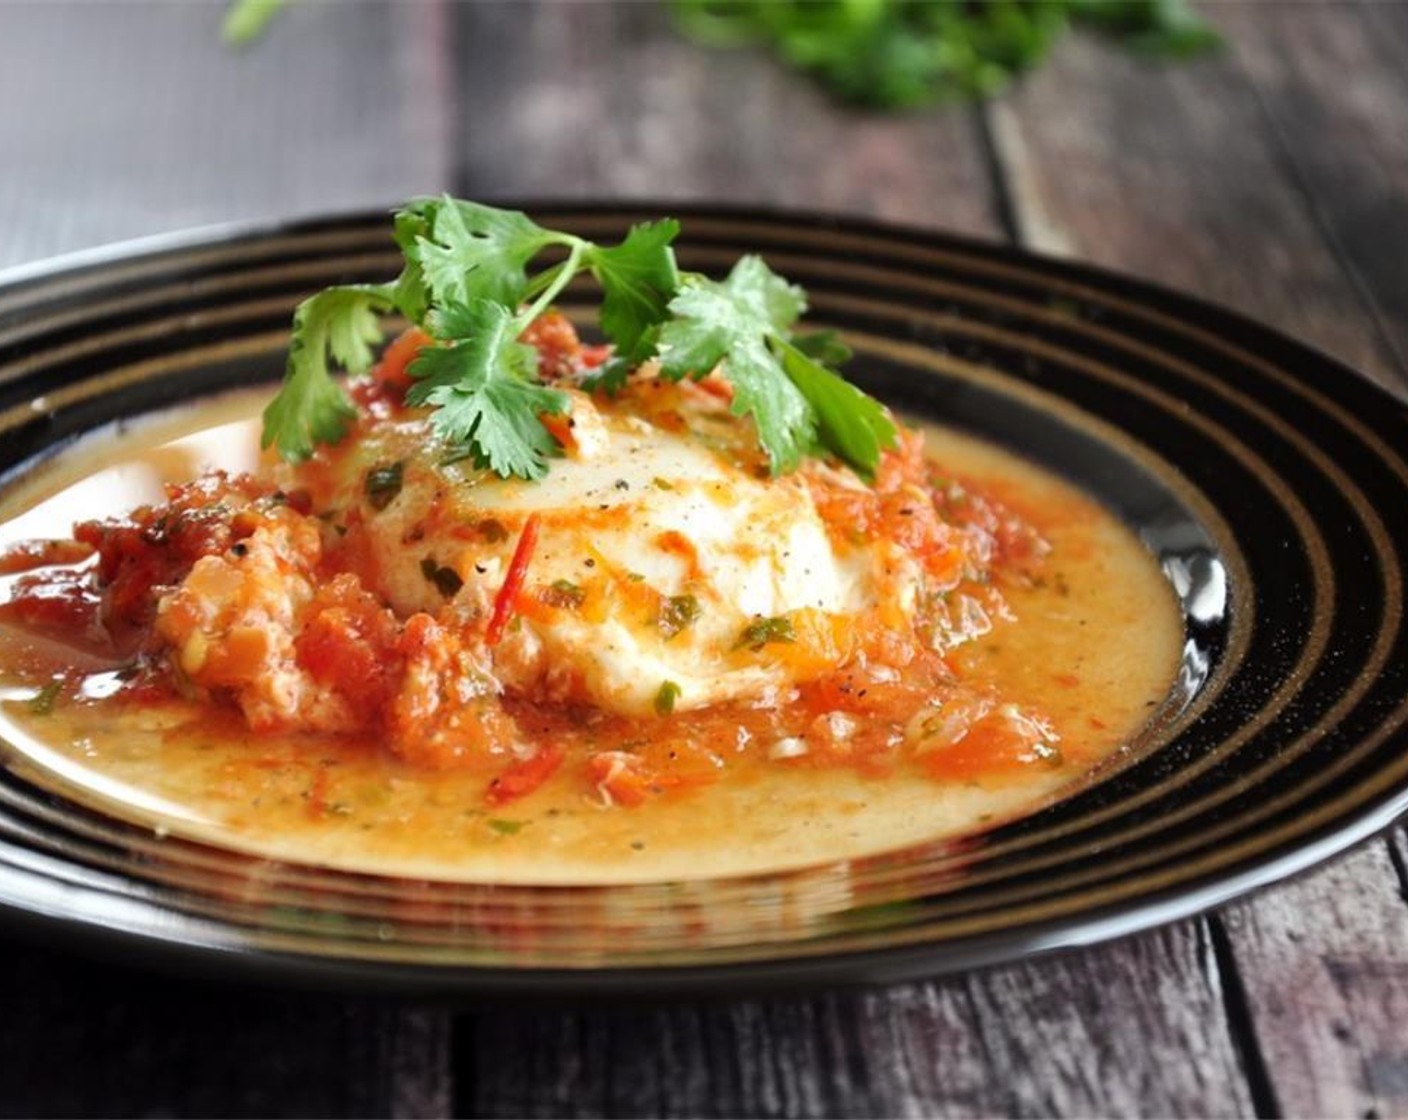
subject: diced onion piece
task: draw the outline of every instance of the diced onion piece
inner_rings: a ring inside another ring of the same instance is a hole
[[[842,711],[833,711],[826,716],[827,728],[832,739],[837,742],[846,742],[854,735],[858,725],[854,717]]]
[[[805,756],[809,751],[809,747],[804,739],[797,737],[785,737],[776,741],[769,750],[768,755],[770,759],[777,760]]]

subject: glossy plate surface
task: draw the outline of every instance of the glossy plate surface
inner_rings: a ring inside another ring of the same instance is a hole
[[[603,888],[448,886],[264,861],[168,837],[96,814],[0,770],[0,923],[17,930],[68,935],[163,962],[420,993],[627,993],[897,979],[987,964],[1118,935],[1193,913],[1302,869],[1388,826],[1408,805],[1408,643],[1402,608],[1408,537],[1408,407],[1333,361],[1227,312],[1109,274],[922,232],[821,217],[673,206],[536,206],[538,220],[607,241],[635,221],[668,212],[684,220],[681,267],[718,272],[743,252],[757,251],[811,293],[811,324],[841,328],[858,354],[847,373],[892,404],[1003,443],[1090,491],[1141,534],[1178,590],[1188,634],[1179,681],[1149,729],[1116,765],[1041,812],[977,837],[781,874],[704,882]],[[93,428],[221,389],[278,377],[292,305],[319,286],[397,271],[384,214],[169,242],[12,273],[0,290],[0,488]]]

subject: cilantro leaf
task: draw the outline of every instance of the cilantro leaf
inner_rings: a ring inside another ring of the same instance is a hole
[[[796,469],[803,455],[810,451],[816,440],[815,420],[805,397],[783,373],[773,352],[764,340],[746,337],[734,339],[725,362],[728,378],[735,392],[731,410],[734,415],[752,415],[773,474],[781,474]]]
[[[752,416],[774,474],[793,470],[815,438],[815,423],[808,401],[787,376],[768,342],[795,322],[805,303],[800,291],[773,273],[758,256],[744,256],[722,283],[692,277],[669,304],[674,318],[660,328],[661,373],[674,381],[689,376],[700,378],[721,362],[734,390],[734,416]]]
[[[758,256],[743,257],[722,283],[692,277],[668,306],[674,318],[661,327],[662,375],[675,380],[688,376],[702,377],[720,363],[735,392],[732,409],[735,415],[752,415],[774,474],[793,470],[815,439],[815,418],[807,400],[789,378],[768,342],[780,338],[803,310],[806,301],[799,290],[771,272]]]
[[[419,324],[424,320],[429,306],[430,295],[420,260],[418,241],[428,236],[431,223],[426,211],[435,201],[410,203],[394,215],[393,236],[403,255],[405,264],[393,287],[393,297],[398,308],[409,322]]]
[[[620,244],[610,248],[593,247],[588,256],[589,266],[603,289],[600,323],[603,330],[616,346],[617,354],[625,363],[638,363],[651,355],[654,348],[654,330],[667,316],[669,303],[679,288],[679,275],[670,245],[679,233],[679,223],[671,218],[633,226]]]
[[[597,368],[596,372],[583,379],[583,387],[590,392],[602,392],[612,396],[623,388],[635,367],[632,363],[618,356],[613,356]]]
[[[547,231],[520,212],[447,198],[418,202],[416,212],[427,229],[416,232],[413,251],[407,254],[419,267],[432,301],[439,304],[468,304],[482,298],[515,308],[529,288],[526,264],[547,245],[570,240],[565,236]]]
[[[789,340],[795,348],[821,364],[834,367],[843,365],[853,357],[853,351],[839,336],[835,330],[824,330],[794,336]]]
[[[860,3],[850,0],[809,0],[805,3],[780,3],[775,0],[674,0],[672,8],[679,26],[693,39],[723,47],[763,42],[790,65],[812,75],[842,101],[890,111],[955,99],[988,98],[1039,63],[1071,27],[1089,27],[1137,52],[1180,58],[1219,46],[1222,39],[1190,6],[1189,0],[1004,0],[979,4],[968,0],[891,0]]]
[[[745,255],[738,260],[724,284],[736,299],[763,313],[775,333],[785,334],[805,311],[807,306],[805,294],[801,288],[788,282],[771,270],[759,255]]]
[[[441,324],[450,325],[463,340],[424,349],[407,370],[415,382],[407,394],[408,403],[435,407],[430,423],[437,437],[462,450],[480,467],[491,469],[503,477],[540,478],[547,473],[547,460],[559,446],[538,418],[541,413],[561,414],[568,407],[565,395],[533,382],[537,352],[516,340],[521,326],[507,307],[482,299],[470,305],[453,305],[443,313]]]
[[[352,373],[366,372],[373,360],[371,345],[383,337],[375,312],[389,309],[392,303],[387,287],[376,285],[331,287],[300,303],[294,315],[285,379],[281,390],[263,413],[262,446],[275,446],[284,458],[296,462],[310,457],[315,443],[334,443],[341,438],[355,415],[355,409],[328,372],[328,353]]]
[[[794,343],[779,341],[774,344],[782,356],[783,367],[791,381],[808,401],[817,416],[817,434],[822,445],[832,451],[868,481],[873,480],[881,450],[895,447],[897,440],[896,426],[876,401],[807,355]]]

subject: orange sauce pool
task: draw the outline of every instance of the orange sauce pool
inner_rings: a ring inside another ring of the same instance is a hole
[[[1040,586],[1004,589],[1017,618],[953,654],[964,679],[997,685],[1004,698],[1046,713],[1060,733],[1061,751],[1049,764],[993,768],[980,740],[948,754],[937,776],[901,771],[882,776],[748,753],[730,761],[726,780],[631,808],[606,807],[560,773],[529,797],[497,808],[485,804],[482,772],[416,770],[374,743],[251,733],[237,715],[174,699],[139,708],[103,702],[114,683],[99,675],[86,680],[84,697],[45,710],[26,666],[54,654],[19,632],[0,628],[0,745],[7,765],[76,800],[152,828],[268,857],[363,871],[460,881],[593,884],[691,879],[776,870],[853,858],[980,830],[1046,803],[1111,759],[1145,726],[1173,683],[1182,640],[1181,620],[1168,583],[1141,544],[1109,514],[1066,484],[1003,451],[944,429],[927,429],[928,449],[947,469],[980,482],[1029,519],[1054,547]],[[111,431],[60,457],[0,500],[0,548],[22,539],[66,536],[78,519],[107,516],[159,497],[162,482],[188,479],[212,467],[246,471],[258,465],[256,420],[263,396],[247,392],[174,414],[113,439]]]

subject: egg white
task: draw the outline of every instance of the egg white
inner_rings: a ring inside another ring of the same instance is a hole
[[[873,608],[882,595],[912,598],[911,580],[896,579],[896,554],[885,542],[839,542],[820,517],[804,481],[798,477],[759,478],[691,430],[669,430],[625,413],[598,412],[585,395],[573,393],[576,446],[538,481],[505,480],[464,463],[447,463],[420,420],[376,426],[336,463],[334,491],[323,499],[336,508],[357,510],[370,553],[372,584],[399,613],[446,611],[482,625],[505,579],[522,526],[531,513],[540,519],[525,587],[595,588],[624,580],[660,597],[694,596],[699,618],[672,636],[640,612],[638,595],[628,608],[608,595],[603,609],[532,611],[517,620],[494,651],[495,671],[506,688],[529,695],[586,702],[609,711],[635,715],[650,711],[665,681],[677,685],[677,711],[733,700],[766,698],[792,683],[785,658],[736,656],[740,635],[750,621],[808,609],[832,615],[856,615]],[[402,463],[402,491],[379,512],[367,505],[365,473],[393,461]],[[451,569],[463,584],[454,594],[426,575],[426,566]]]

